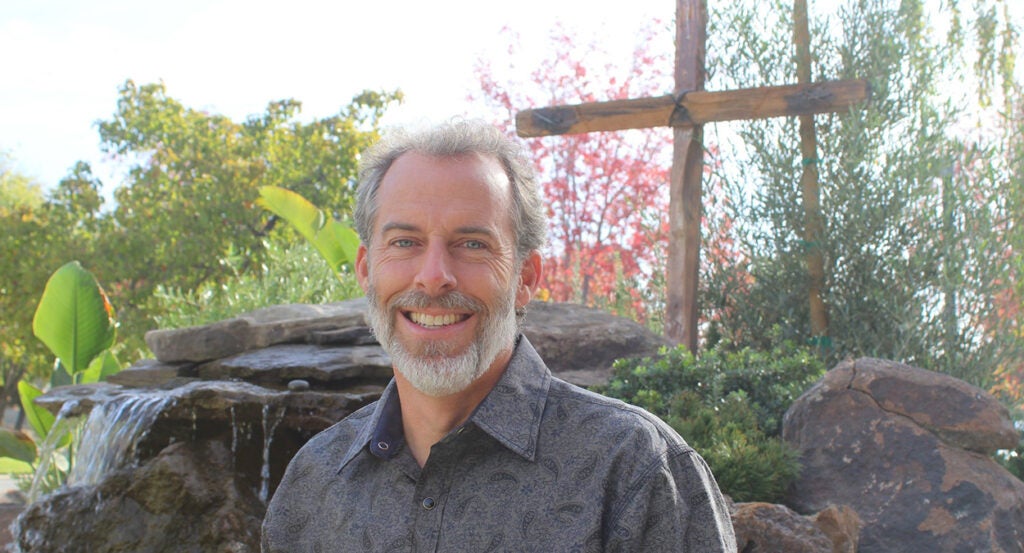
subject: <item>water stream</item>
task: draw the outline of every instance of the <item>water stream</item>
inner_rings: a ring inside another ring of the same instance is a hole
[[[285,407],[277,407],[272,411],[270,405],[265,404],[262,411],[263,435],[264,439],[263,448],[263,463],[261,469],[261,488],[259,494],[259,498],[266,504],[269,497],[270,469],[270,452],[273,439],[273,435],[278,425],[284,417],[285,411]]]
[[[175,399],[164,392],[140,392],[119,396],[106,403],[98,404],[93,407],[81,430],[73,463],[67,479],[67,485],[95,485],[105,474],[134,462],[135,448],[155,421],[160,412]]]

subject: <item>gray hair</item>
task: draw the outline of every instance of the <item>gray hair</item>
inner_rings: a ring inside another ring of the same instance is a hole
[[[436,126],[414,130],[399,130],[388,133],[382,140],[362,154],[360,161],[359,178],[354,216],[356,230],[363,243],[369,245],[378,208],[377,193],[384,175],[398,157],[408,152],[416,152],[427,156],[447,158],[471,154],[491,155],[501,163],[510,182],[514,209],[511,216],[516,239],[517,260],[521,262],[533,251],[542,248],[546,235],[546,217],[533,170],[519,146],[495,127],[482,121],[466,120],[453,120]]]

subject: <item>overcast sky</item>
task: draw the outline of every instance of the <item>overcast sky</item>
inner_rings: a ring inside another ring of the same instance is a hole
[[[474,0],[291,0],[286,2],[255,0],[178,0],[174,2],[139,0],[4,0],[0,12],[0,49],[4,59],[0,73],[0,150],[11,154],[18,171],[34,177],[46,187],[54,186],[77,160],[89,161],[100,178],[110,173],[104,170],[95,123],[114,114],[118,88],[127,78],[141,84],[163,80],[169,95],[189,107],[224,114],[236,120],[263,112],[269,101],[287,98],[301,100],[305,119],[333,115],[361,89],[403,89],[407,102],[388,116],[391,123],[441,118],[467,111],[466,96],[473,84],[472,65],[481,54],[499,51],[498,33],[506,25],[520,33],[525,44],[541,45],[556,22],[564,22],[586,34],[597,34],[631,43],[632,33],[653,16],[671,22],[674,0],[525,0],[503,3]]]

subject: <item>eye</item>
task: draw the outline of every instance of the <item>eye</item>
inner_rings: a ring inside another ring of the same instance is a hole
[[[414,244],[413,240],[404,238],[396,239],[391,241],[391,245],[395,247],[402,248],[408,248],[413,246]]]
[[[487,245],[483,242],[479,240],[468,240],[463,244],[467,249],[476,250],[486,249]]]

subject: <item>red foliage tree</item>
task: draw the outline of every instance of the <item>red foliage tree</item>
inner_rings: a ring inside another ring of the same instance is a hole
[[[671,132],[668,128],[529,139],[525,141],[540,177],[551,223],[542,293],[557,301],[574,301],[608,309],[644,321],[651,298],[661,295],[651,287],[660,284],[667,233],[666,213],[668,173],[671,160]],[[514,114],[523,108],[570,104],[664,94],[671,84],[671,44],[658,50],[657,45],[672,35],[655,22],[640,32],[633,55],[623,63],[609,62],[610,56],[596,40],[581,44],[561,26],[552,32],[550,53],[525,78],[500,75],[488,61],[479,60],[475,69],[481,85],[480,96],[471,97],[503,112],[500,123],[512,135]],[[514,62],[523,58],[517,35],[506,30],[510,65],[504,69],[516,73]]]
[[[664,272],[668,232],[667,213],[672,132],[666,128],[536,138],[525,141],[540,177],[551,223],[541,296],[557,301],[573,301],[605,309],[657,327],[664,304]],[[481,92],[469,95],[471,101],[488,105],[500,112],[498,124],[514,135],[514,114],[525,108],[666,95],[672,86],[672,33],[669,26],[655,20],[637,33],[634,50],[617,63],[605,47],[607,40],[580,41],[563,27],[556,27],[550,37],[550,47],[532,71],[520,72],[515,64],[525,57],[518,36],[506,29],[508,65],[499,69],[483,58],[475,65]],[[726,201],[709,164],[706,170],[707,188],[712,195],[704,219],[704,272],[725,266],[735,267],[740,255],[730,237],[731,223],[725,211]]]

